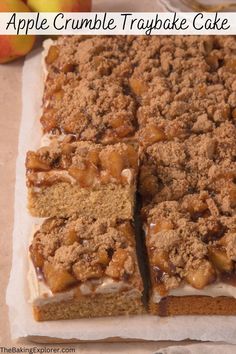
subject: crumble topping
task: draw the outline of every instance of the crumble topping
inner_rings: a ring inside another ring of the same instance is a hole
[[[139,133],[140,143],[146,146],[161,140],[168,140],[176,138],[184,139],[193,132],[200,133],[211,131],[221,123],[232,119],[232,111],[235,107],[235,96],[232,92],[232,86],[235,79],[235,66],[234,61],[235,49],[235,42],[231,36],[224,39],[217,37],[198,37],[188,36],[178,37],[174,36],[168,38],[164,36],[160,38],[137,39],[138,47],[141,53],[141,47],[145,48],[143,56],[138,56],[137,64],[132,75],[131,80],[134,91],[141,99],[137,114],[139,126]],[[154,127],[162,131],[162,137],[157,132],[156,137],[149,136]],[[138,86],[142,85],[143,89]]]
[[[57,40],[56,44],[51,47],[46,58],[46,63],[48,71],[57,73],[66,72],[76,72],[82,77],[91,80],[102,77],[103,76],[124,77],[126,71],[129,72],[130,63],[127,59],[127,54],[135,37],[119,36],[62,36]]]
[[[194,134],[184,141],[175,140],[156,143],[147,148],[143,156],[140,175],[140,191],[145,201],[150,201],[159,202],[169,200],[177,200],[188,194],[205,191],[210,194],[215,204],[211,204],[212,209],[215,209],[215,214],[222,213],[234,214],[236,185],[236,166],[235,162],[236,154],[236,128],[231,122],[224,122],[212,132],[199,135]]]
[[[130,136],[134,135],[136,127],[136,120],[135,116],[136,108],[136,104],[133,98],[125,89],[120,82],[103,78],[95,79],[91,81],[75,78],[64,74],[64,77],[59,82],[57,76],[55,83],[53,76],[48,78],[46,87],[50,87],[45,92],[44,103],[44,111],[41,120],[45,133],[54,130],[58,130],[63,133],[76,135],[81,140],[99,141],[105,143],[117,141]]]
[[[45,281],[53,293],[63,291],[74,285],[84,282],[90,279],[97,279],[106,276],[116,280],[121,280],[125,282],[133,282],[137,267],[135,251],[135,244],[134,231],[130,222],[121,222],[102,220],[89,220],[79,219],[74,215],[70,219],[54,218],[46,220],[34,236],[30,249],[31,257],[35,266],[43,275]]]
[[[69,36],[61,37],[50,48],[46,59],[46,63],[49,73],[45,93],[44,113],[41,119],[45,132],[53,132],[58,129],[68,133],[77,134],[79,139],[101,142],[115,141],[134,136],[137,131],[140,144],[146,146],[159,141],[178,138],[185,139],[193,132],[199,134],[212,131],[222,123],[236,118],[236,108],[235,89],[236,85],[235,54],[235,41],[233,37],[209,36],[154,36],[147,37],[136,36]],[[120,108],[113,104],[114,97],[119,97]],[[57,87],[56,91],[52,92],[51,86]],[[119,117],[113,122],[114,115]],[[108,94],[112,91],[116,96]]]

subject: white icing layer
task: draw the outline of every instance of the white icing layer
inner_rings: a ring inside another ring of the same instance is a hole
[[[30,292],[30,297],[29,302],[35,305],[44,305],[44,304],[71,300],[76,297],[76,292],[78,295],[78,288],[82,296],[95,294],[99,294],[118,293],[124,290],[127,291],[127,296],[135,297],[140,296],[140,292],[138,290],[134,289],[127,283],[120,281],[116,281],[108,277],[105,277],[98,280],[91,280],[84,283],[70,290],[56,294],[53,294],[44,281],[40,281],[37,276],[34,267],[30,259],[30,267],[28,275],[28,280]]]
[[[43,147],[48,146],[54,142],[60,143],[61,142],[66,138],[70,137],[74,137],[76,135],[70,134],[59,133],[61,134],[59,135],[58,135],[50,133],[45,133],[42,137],[40,143],[40,147]]]
[[[35,175],[36,182],[40,185],[40,184],[46,177],[46,180],[51,181],[49,180],[53,181],[54,178],[64,178],[64,179],[72,184],[76,184],[78,183],[76,179],[71,176],[66,170],[50,170],[52,171],[44,172],[36,172]],[[35,191],[41,190],[40,187],[35,187],[36,189]]]
[[[220,282],[218,283],[212,284],[208,286],[203,289],[196,289],[191,286],[187,284],[175,289],[173,289],[169,292],[168,296],[207,296],[214,297],[223,296],[232,297],[236,298],[236,287],[225,283]],[[154,292],[152,296],[152,300],[155,304],[156,303],[160,302],[163,297],[156,291],[154,289]]]

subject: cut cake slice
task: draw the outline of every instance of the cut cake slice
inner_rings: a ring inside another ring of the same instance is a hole
[[[61,218],[47,219],[35,234],[30,247],[31,263],[31,268],[29,276],[31,287],[31,298],[35,319],[39,321],[91,317],[144,313],[144,309],[141,298],[142,298],[143,287],[136,256],[136,246],[133,225],[128,221],[109,221],[103,219],[95,220],[91,218],[79,218],[75,215],[69,219]]]
[[[68,142],[67,138],[61,142],[53,141],[48,147],[43,147],[35,152],[28,152],[26,160],[28,195],[28,206],[32,215],[38,217],[48,217],[57,216],[66,217],[71,215],[76,212],[81,216],[98,218],[109,217],[113,217],[123,219],[132,219],[135,202],[136,182],[136,177],[138,165],[138,155],[135,147],[131,145],[119,143],[119,144],[104,146],[83,142]]]

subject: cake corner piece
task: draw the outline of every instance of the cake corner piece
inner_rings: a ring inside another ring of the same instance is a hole
[[[113,221],[86,219],[74,217],[70,219],[54,218],[46,220],[35,234],[30,247],[30,253],[31,257],[29,278],[31,283],[31,298],[34,316],[37,321],[110,316],[141,314],[145,311],[142,300],[143,286],[136,255],[134,232],[132,223],[128,221]]]

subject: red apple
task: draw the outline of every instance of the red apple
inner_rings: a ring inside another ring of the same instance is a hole
[[[29,35],[0,35],[0,64],[8,62],[25,55],[32,50],[35,40],[35,36]],[[0,12],[30,12],[30,10],[22,0],[0,0]]]
[[[92,0],[27,0],[27,4],[30,8],[32,11],[39,12],[87,12],[91,11]]]

